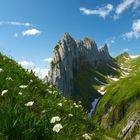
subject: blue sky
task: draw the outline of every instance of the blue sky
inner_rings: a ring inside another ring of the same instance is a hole
[[[48,62],[52,56],[53,49],[57,43],[63,36],[64,32],[68,32],[76,39],[80,39],[85,37],[89,37],[95,41],[99,47],[106,42],[109,46],[109,50],[112,55],[115,56],[124,51],[128,51],[132,55],[140,54],[140,0],[0,0],[0,52],[1,52],[11,57],[22,64],[29,67],[36,67],[44,72],[50,67]]]

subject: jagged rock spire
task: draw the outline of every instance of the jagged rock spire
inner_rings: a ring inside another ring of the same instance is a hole
[[[69,33],[65,32],[64,35],[63,39],[66,40],[71,40],[72,38]]]
[[[81,65],[85,63],[89,63],[91,65],[95,67],[100,64],[101,61],[107,63],[109,63],[111,60],[112,59],[110,55],[109,56],[108,48],[106,44],[100,49],[98,50],[96,43],[90,39],[88,38],[83,39],[85,40],[76,41],[71,37],[69,33],[66,32],[61,40],[58,42],[57,47],[55,47],[53,60],[52,62],[51,69],[49,73],[49,81],[55,85],[62,92],[64,96],[69,98],[73,92],[74,88],[74,84],[73,86],[74,81],[74,77],[75,72],[81,69]]]
[[[111,57],[109,53],[107,44],[104,44],[102,48],[99,49],[100,54],[102,58],[103,59],[107,61],[107,60],[111,60]]]
[[[106,43],[103,45],[104,46],[99,49],[99,50],[105,53],[110,53],[108,51],[108,47]]]

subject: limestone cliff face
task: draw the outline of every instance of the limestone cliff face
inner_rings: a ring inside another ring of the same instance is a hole
[[[108,50],[107,45],[104,45],[99,51],[95,42],[88,38],[78,41],[76,41],[67,33],[65,33],[63,39],[59,41],[54,50],[54,54],[53,59],[51,63],[51,68],[49,72],[48,80],[58,88],[62,92],[64,96],[69,98],[73,92],[74,88],[73,81],[74,77],[73,77],[77,70],[78,71],[80,68],[82,71],[82,67],[81,67],[84,63],[88,63],[94,67],[97,67],[102,62],[108,63],[112,63],[112,58],[109,54]]]
[[[106,61],[109,62],[111,58],[109,53],[108,50],[107,44],[106,44],[101,48],[99,49],[100,55],[101,58]]]

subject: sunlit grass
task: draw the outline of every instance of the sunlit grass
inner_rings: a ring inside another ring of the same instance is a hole
[[[81,136],[88,132],[92,138],[92,133],[94,129],[93,125],[87,117],[87,115],[80,103],[75,103],[74,101],[65,99],[55,88],[42,82],[41,80],[34,76],[34,73],[25,70],[15,62],[7,57],[0,54],[0,139],[17,140],[22,139],[29,140],[33,139],[36,140],[41,140],[45,139],[52,140],[50,139],[59,140],[63,140],[70,139],[68,140],[81,139],[85,139]],[[51,123],[51,119],[55,116],[62,118],[58,121],[60,122]]]

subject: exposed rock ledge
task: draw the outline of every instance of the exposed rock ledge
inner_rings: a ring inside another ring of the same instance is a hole
[[[131,134],[133,131],[136,125],[140,125],[139,123],[140,121],[140,112],[136,112],[131,118],[129,118],[125,126],[118,136],[119,138],[130,139],[134,136],[130,136],[133,134]],[[140,136],[140,132],[135,136],[136,137],[132,139],[137,140],[137,137]]]

